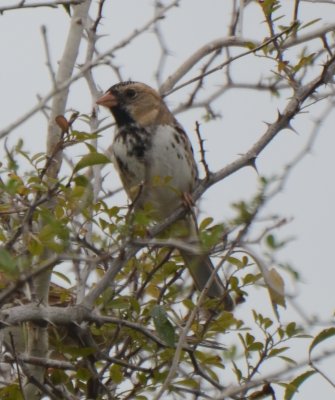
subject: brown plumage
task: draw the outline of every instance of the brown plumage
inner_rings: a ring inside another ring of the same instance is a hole
[[[169,110],[158,93],[150,87],[142,83],[134,82],[122,82],[111,87],[102,97],[97,100],[97,104],[107,107],[114,116],[117,126],[112,148],[113,161],[129,198],[135,202],[137,207],[143,207],[147,202],[151,205],[156,219],[161,220],[167,217],[180,205],[185,194],[190,194],[194,190],[198,177],[198,173],[191,144],[185,132]],[[208,255],[197,255],[184,251],[180,251],[198,289],[203,290],[213,270],[213,266]],[[215,279],[209,287],[207,293],[209,297],[221,298],[227,310],[232,308],[232,300],[225,290],[219,278],[216,274]],[[192,244],[199,243],[196,226],[191,216],[186,216],[184,220],[187,233],[187,238]]]

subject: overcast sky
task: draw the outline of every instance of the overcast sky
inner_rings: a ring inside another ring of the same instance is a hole
[[[334,211],[335,198],[334,171],[335,166],[334,143],[335,112],[324,123],[310,154],[304,158],[294,170],[281,194],[269,204],[264,215],[279,214],[293,220],[278,232],[279,239],[294,238],[280,253],[280,261],[291,263],[301,274],[303,283],[296,287],[289,285],[289,290],[297,295],[297,301],[306,313],[329,321],[334,310],[334,291],[335,271],[333,251],[335,218]],[[44,9],[9,12],[0,17],[0,43],[1,65],[0,84],[1,110],[1,128],[5,127],[32,107],[36,102],[36,96],[46,94],[51,88],[40,29],[44,24],[47,28],[52,60],[55,67],[61,56],[67,32],[69,19],[63,9],[56,10]],[[267,94],[252,91],[232,90],[214,104],[215,111],[221,115],[219,119],[202,125],[202,134],[206,139],[207,159],[213,171],[224,166],[249,148],[266,129],[265,122],[273,122],[287,99],[271,97]],[[161,25],[169,52],[162,74],[163,81],[198,47],[213,39],[226,35],[230,14],[227,1],[217,0],[200,1],[182,0],[181,6],[171,11]],[[317,104],[292,122],[298,134],[284,130],[261,155],[257,163],[259,174],[268,177],[276,173],[302,149],[322,108],[322,104]],[[98,42],[101,51],[111,47],[129,34],[137,27],[141,27],[152,15],[153,0],[116,0],[107,2],[100,32],[106,35]],[[219,222],[234,214],[230,203],[243,199],[247,200],[258,191],[258,177],[254,170],[250,168],[239,172],[208,191],[200,205],[203,215],[212,215]],[[142,81],[157,88],[157,82],[153,74],[159,61],[160,49],[154,34],[149,32],[137,39],[126,49],[115,53],[115,63],[120,66],[123,78]],[[39,113],[9,135],[9,145],[22,138],[26,147],[34,154],[45,149],[46,119]],[[263,59],[250,56],[237,61],[233,67],[235,78],[246,82],[250,81],[257,82],[268,66]],[[242,29],[243,37],[260,40],[266,35],[266,27],[261,22],[260,9],[256,3],[247,8]],[[333,399],[334,389],[320,378],[314,377],[304,384],[295,399],[314,400],[317,394],[320,399]],[[303,4],[304,11],[299,17],[306,22],[319,17],[323,19],[309,29],[334,21],[335,5],[311,3]],[[92,101],[84,80],[80,80],[72,88],[67,106],[83,113],[91,113]],[[198,148],[194,131],[195,121],[202,121],[204,114],[203,110],[193,110],[177,116],[191,138],[197,153]],[[116,82],[117,78],[105,66],[95,69],[94,76],[103,91]],[[167,103],[173,110],[190,90],[185,88],[167,98]],[[293,0],[282,1],[283,26],[289,19],[285,19],[285,12],[290,13]],[[111,143],[112,131],[107,131],[99,143],[104,149]],[[283,315],[283,322],[300,318],[290,307]],[[220,72],[210,78],[205,90],[214,87],[224,72]],[[305,359],[307,342],[303,342],[299,347],[298,359]],[[327,363],[327,370],[333,380],[335,379],[334,361]],[[256,308],[263,297],[248,298]],[[111,174],[111,189],[119,184],[115,175]],[[0,5],[11,4],[18,1],[2,0]],[[199,70],[195,67],[187,77],[193,77]],[[126,198],[120,197],[119,201],[124,204]],[[238,312],[243,316],[243,304]],[[109,116],[105,111],[101,111],[102,116]]]

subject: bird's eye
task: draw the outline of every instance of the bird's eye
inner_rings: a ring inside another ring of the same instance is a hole
[[[137,94],[135,90],[133,89],[127,89],[125,92],[125,94],[128,99],[132,99],[136,97]]]

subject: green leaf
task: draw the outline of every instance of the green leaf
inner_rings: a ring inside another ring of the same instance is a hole
[[[244,267],[245,267],[245,262],[243,262],[237,258],[233,257],[228,257],[227,260],[229,263],[235,266],[240,269]]]
[[[54,275],[63,280],[69,284],[71,284],[71,281],[68,276],[58,271],[53,270],[52,272],[53,274]]]
[[[79,380],[86,381],[86,382],[93,376],[87,368],[82,368],[82,367],[77,369],[76,375]]]
[[[101,153],[93,152],[86,155],[78,162],[74,168],[74,173],[86,167],[95,165],[111,163],[111,161],[108,157]]]
[[[299,332],[299,328],[298,330],[297,326],[295,322],[293,322],[289,323],[286,327],[286,333],[288,337],[291,337]]]
[[[286,388],[284,400],[290,400],[292,399],[294,394],[298,391],[298,389],[304,381],[308,379],[311,376],[316,373],[315,371],[312,370],[308,371],[307,371],[296,378],[288,384]]]
[[[273,249],[275,249],[276,248],[274,235],[272,234],[271,234],[266,237],[266,242],[269,247]]]
[[[305,24],[300,27],[299,30],[301,30],[318,22],[322,20],[322,18],[318,18],[313,20]]]
[[[190,310],[193,310],[195,306],[191,299],[184,299],[182,302],[182,304]]]
[[[252,343],[249,347],[248,345],[248,350],[251,351],[262,351],[264,347],[263,343],[259,342],[256,342]]]
[[[128,310],[130,307],[130,302],[128,297],[120,297],[116,299],[112,299],[114,300],[110,301],[109,306],[114,310]]]
[[[62,353],[71,355],[72,356],[75,358],[80,357],[86,357],[95,353],[96,351],[96,349],[92,347],[79,347],[69,346],[65,346],[61,348]]]
[[[290,348],[288,347],[281,347],[283,348],[278,348],[272,349],[269,353],[268,357],[272,357],[276,356],[281,353],[286,351],[286,350]]]
[[[213,222],[213,218],[209,217],[207,218],[206,218],[202,221],[201,222],[199,226],[199,229],[200,231],[205,229]]]
[[[32,255],[36,256],[41,255],[44,249],[44,247],[40,241],[39,240],[31,239],[27,245],[29,251]]]
[[[276,250],[281,248],[288,242],[284,241],[277,241],[276,237],[272,234],[268,234],[270,235],[266,236],[266,243],[272,250]]]
[[[159,337],[168,345],[172,347],[174,346],[176,339],[175,330],[168,318],[165,309],[159,305],[155,305],[152,310],[151,313],[156,330]]]
[[[95,139],[99,137],[99,135],[95,133],[90,133],[78,131],[73,131],[71,132],[71,136],[73,136],[75,138],[76,142],[83,142],[87,140],[90,140]],[[96,149],[93,150],[96,151]]]
[[[246,342],[249,347],[252,343],[256,342],[255,341],[255,337],[249,333],[247,331],[246,336]]]
[[[279,358],[288,363],[295,365],[297,365],[296,361],[288,357],[284,356],[279,356]]]
[[[195,380],[190,378],[188,379],[183,379],[179,381],[176,382],[177,385],[187,386],[188,387],[196,389],[200,388],[199,387],[199,383]]]
[[[243,285],[245,285],[252,284],[256,282],[261,278],[261,274],[252,274],[250,273],[243,277]]]
[[[300,69],[307,65],[310,65],[312,63],[315,56],[315,53],[313,53],[309,55],[301,58],[297,64],[295,65],[293,69],[295,73],[296,72],[300,70]]]
[[[14,259],[8,251],[4,249],[0,249],[0,270],[12,274],[16,272],[16,263]]]
[[[236,363],[233,361],[232,360],[233,368],[233,372],[234,372],[236,376],[238,381],[242,381],[241,380],[243,376],[242,372],[241,371],[238,367]]]
[[[69,381],[69,377],[65,372],[65,371],[58,369],[53,369],[51,374],[50,377],[51,380],[54,385],[63,384]]]
[[[211,248],[218,243],[222,241],[223,234],[224,230],[222,225],[214,225],[208,229],[201,231],[201,241],[204,248],[207,249]]]
[[[111,366],[111,367],[109,370],[110,374],[110,378],[111,378],[114,384],[118,384],[122,382],[124,378],[121,367],[119,365],[115,364]]]
[[[309,350],[309,354],[311,354],[312,351],[318,344],[327,339],[330,337],[335,335],[335,327],[331,327],[333,328],[329,328],[322,331],[315,337],[310,346]]]
[[[23,396],[20,389],[19,385],[15,384],[7,384],[6,386],[0,389],[0,398],[4,400],[24,400]]]
[[[253,50],[255,47],[256,49],[256,47],[255,43],[251,42],[252,41],[248,41],[244,43],[244,46],[248,48],[249,50]]]

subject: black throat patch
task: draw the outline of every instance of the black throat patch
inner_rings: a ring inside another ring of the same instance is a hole
[[[135,157],[141,160],[145,159],[145,153],[151,148],[152,140],[151,133],[146,130],[145,128],[139,127],[135,124],[128,124],[128,125],[121,127],[118,132],[117,136],[115,140],[122,140],[125,145],[126,145],[127,149],[127,155],[130,157]]]

